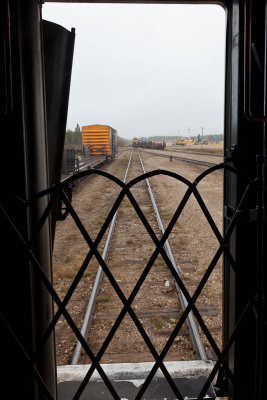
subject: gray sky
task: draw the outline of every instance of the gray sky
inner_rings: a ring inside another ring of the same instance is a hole
[[[154,5],[118,4],[74,4],[44,3],[43,8],[43,18],[61,25],[67,29],[76,28],[76,34],[68,116],[67,128],[74,129],[76,125],[107,124],[118,130],[118,136],[130,139],[134,137],[162,135],[180,135],[187,136],[201,134],[203,126],[203,134],[214,134],[223,133],[225,38],[225,12],[220,6],[210,5]]]

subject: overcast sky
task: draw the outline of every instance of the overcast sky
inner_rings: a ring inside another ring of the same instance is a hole
[[[61,25],[69,30],[74,26],[76,34],[67,127],[73,131],[76,125],[107,124],[118,130],[118,136],[130,139],[136,137],[158,135],[181,135],[185,136],[201,134],[211,134],[223,133],[224,81],[225,55],[225,11],[218,5],[159,5],[113,4],[74,4],[44,3],[43,8],[43,18]]]

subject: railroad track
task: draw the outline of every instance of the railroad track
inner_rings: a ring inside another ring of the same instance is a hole
[[[193,154],[207,156],[223,158],[223,154],[218,154],[211,152],[202,152],[186,150],[174,149],[170,148],[166,148],[166,151],[169,151],[178,153],[189,154]]]
[[[88,170],[89,169],[100,168],[107,160],[107,159],[106,155],[101,155],[97,156],[87,155],[88,156],[84,156],[76,157],[73,161],[73,170],[68,172],[66,171],[62,171],[61,176],[61,180],[62,182],[66,180],[73,174]],[[120,156],[123,152],[128,151],[130,150],[128,149],[121,149],[114,158],[116,158]]]
[[[123,308],[122,303],[104,274],[100,264],[98,268],[80,332],[92,350],[102,362],[116,362],[149,361],[153,360],[150,345],[160,354],[179,317],[187,305],[186,299],[164,263],[163,259],[157,259],[144,280],[142,273],[150,261],[149,259],[155,248],[153,241],[146,231],[137,214],[132,208],[128,199],[124,199],[119,209],[115,214],[110,224],[107,238],[102,255],[103,260],[107,263],[123,294],[130,304],[141,324],[141,328],[148,336],[151,344],[145,343],[132,320]],[[207,360],[206,352],[203,345],[192,312],[186,319],[186,326],[182,328],[168,354],[171,359],[196,359]],[[148,179],[138,183],[130,190],[155,233],[158,240],[163,236],[164,229]],[[131,153],[123,181],[128,182],[138,175],[146,172],[139,152],[135,151]],[[73,353],[72,364],[85,363],[91,362],[78,342]],[[167,255],[178,275],[180,274],[175,262],[169,242],[167,240],[164,247]],[[113,339],[104,339],[111,333],[113,324],[117,324],[118,329]]]
[[[194,159],[183,157],[166,154],[157,153],[145,150],[141,150],[141,151],[154,156],[169,158],[171,157],[173,159],[189,163],[207,167],[213,167],[219,164],[220,163],[217,163],[201,160]]]

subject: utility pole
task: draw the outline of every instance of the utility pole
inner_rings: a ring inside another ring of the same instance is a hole
[[[172,137],[172,133],[170,133],[171,139],[171,150],[170,161],[172,161],[172,152],[173,142]]]
[[[202,131],[202,142],[203,140],[203,129],[205,128],[201,127]]]
[[[202,133],[202,139],[201,144],[201,148],[202,150],[203,140],[203,129],[205,128],[201,127]]]

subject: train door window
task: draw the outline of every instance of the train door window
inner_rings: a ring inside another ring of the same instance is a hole
[[[128,398],[127,388],[119,385],[124,370],[129,377],[135,365],[142,383],[148,378],[155,359],[159,364],[165,393],[147,392],[153,399],[182,394],[176,391],[175,374],[186,363],[198,374],[200,388],[187,388],[185,395],[196,396],[200,393],[205,367],[208,377],[222,348],[222,265],[223,251],[221,245],[223,230],[223,172],[217,165],[223,160],[226,15],[223,7],[213,4],[56,4],[47,2],[42,6],[43,19],[57,23],[68,29],[75,28],[76,34],[65,145],[75,150],[81,172],[87,158],[102,165],[101,156],[106,157],[111,148],[110,143],[118,143],[120,155],[104,165],[104,171],[92,175],[85,185],[77,183],[73,191],[72,206],[76,211],[71,210],[66,219],[57,223],[53,259],[54,287],[62,300],[67,297],[67,312],[89,343],[80,345],[66,315],[61,314],[56,325],[56,350],[59,380],[64,382],[66,367],[71,364],[81,364],[76,380],[68,393],[63,384],[59,385],[60,396],[66,400],[74,392],[83,393],[93,372],[87,365],[92,363],[113,397],[118,390],[120,396]],[[103,285],[96,288],[95,283],[105,248],[106,233],[113,223],[114,210],[123,191],[123,196],[114,228],[112,247],[100,271],[104,272]],[[90,316],[91,322],[90,332],[81,327],[94,289],[98,295],[94,304],[95,316]],[[132,164],[125,182],[134,182],[130,192],[117,179],[123,181],[130,154]],[[144,169],[150,173],[148,194],[141,194],[147,188],[138,154],[142,156]],[[209,383],[201,394],[215,399],[214,387]],[[136,395],[140,389],[137,382],[128,389]],[[150,205],[151,191],[158,205],[156,210]],[[124,287],[122,271],[127,272],[129,279]],[[194,303],[190,313],[185,312],[192,297]],[[164,226],[157,226],[157,210]],[[94,245],[98,246],[92,255],[87,249]],[[176,293],[177,287],[183,287],[182,292]],[[100,384],[96,391],[105,390]],[[200,336],[193,336],[196,329]],[[99,383],[99,375],[93,377]]]

